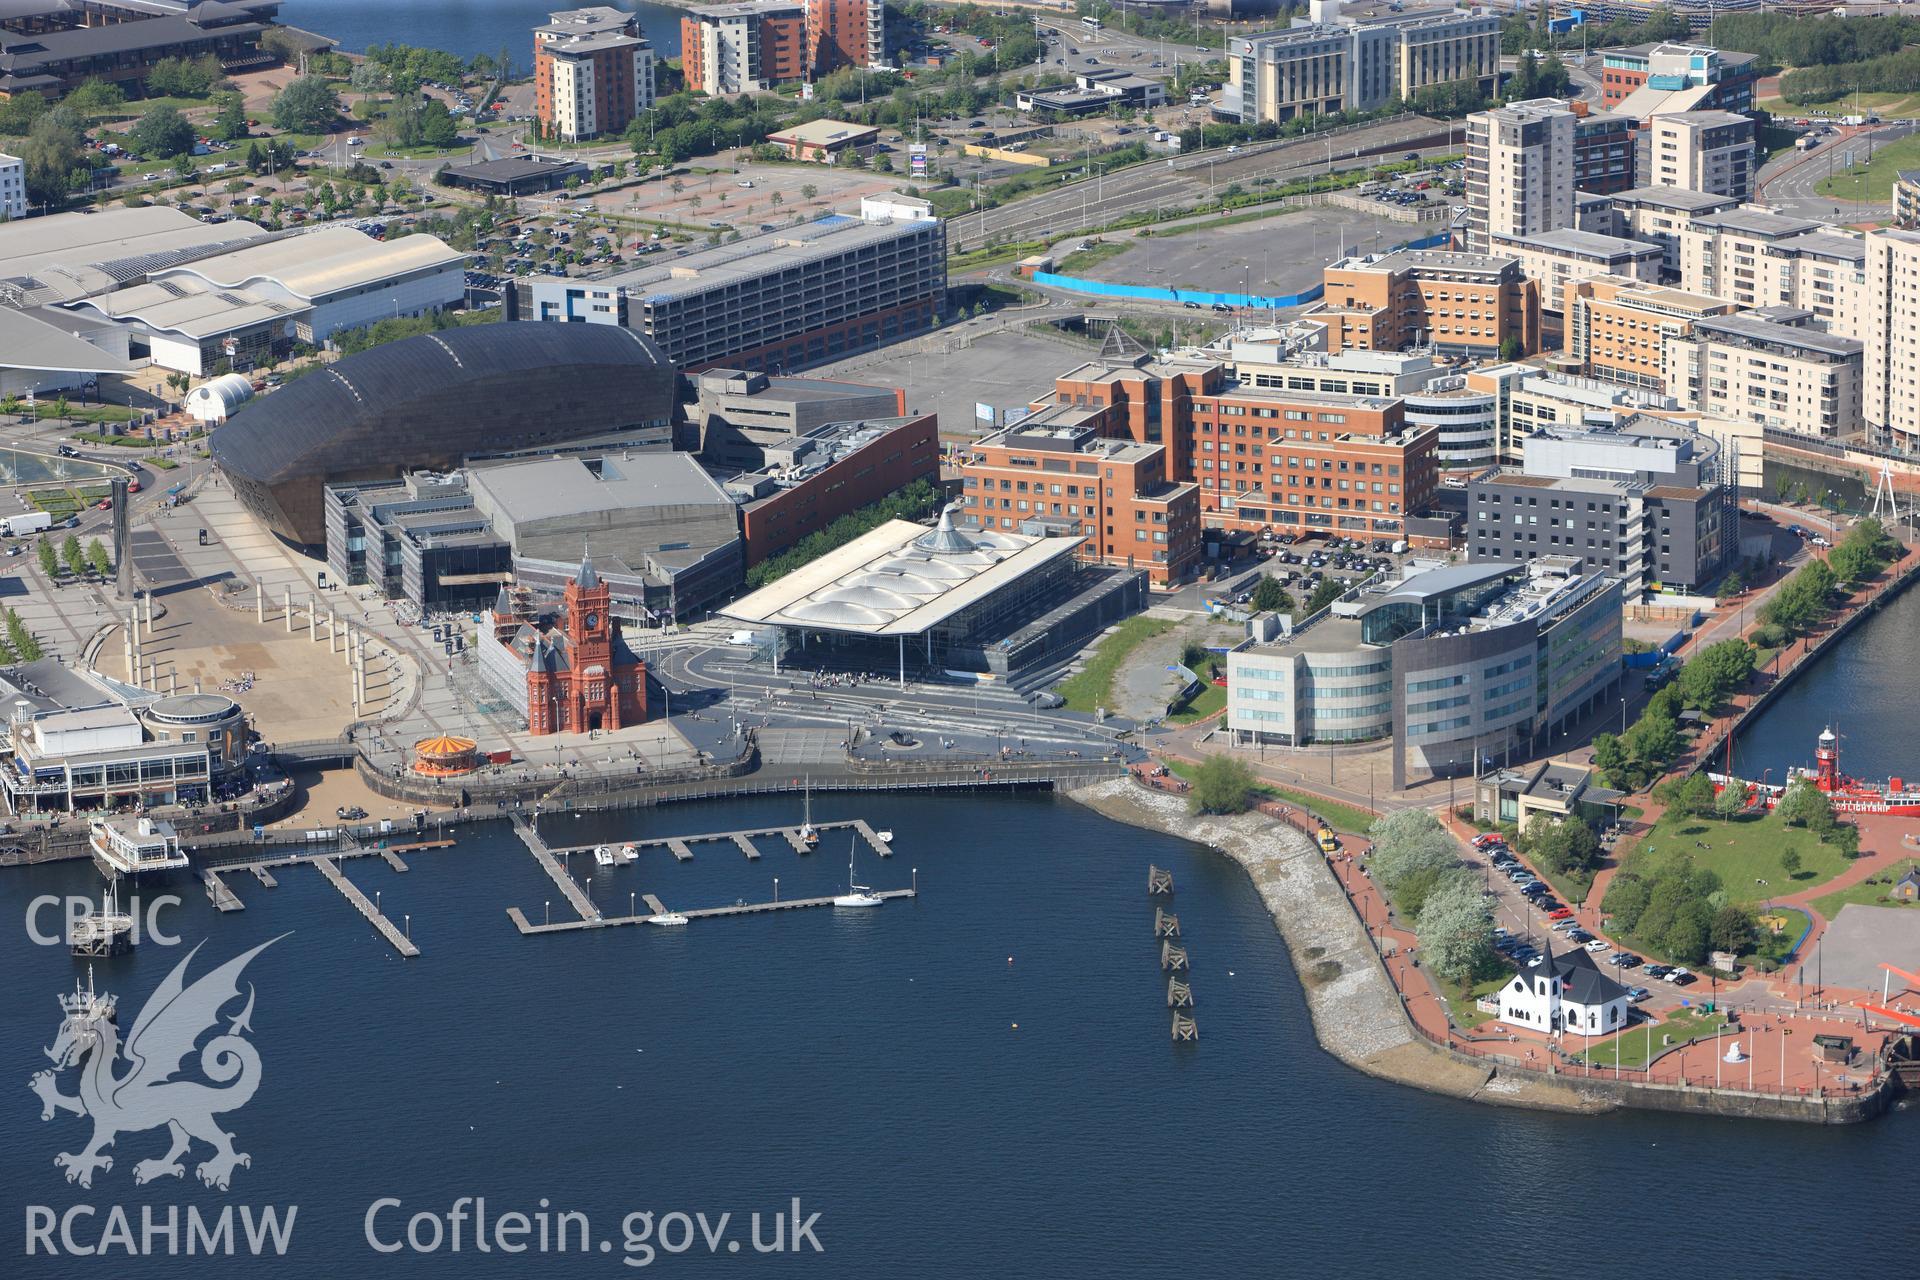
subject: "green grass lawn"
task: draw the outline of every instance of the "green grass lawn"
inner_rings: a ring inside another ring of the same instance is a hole
[[[1018,261],[1023,258],[1045,252],[1047,245],[1041,241],[1032,241],[985,248],[951,255],[948,260],[949,272],[971,271]]]
[[[1459,982],[1434,975],[1437,984],[1447,999],[1453,1020],[1461,1028],[1472,1029],[1496,1016],[1482,1011],[1476,1007],[1476,1001],[1499,990],[1512,978],[1514,970],[1509,967],[1499,974],[1483,980],[1469,987]]]
[[[1209,684],[1200,691],[1186,707],[1168,716],[1169,723],[1188,724],[1225,710],[1228,690],[1224,687]]]
[[[1620,1066],[1631,1069],[1644,1067],[1649,1059],[1649,1034],[1646,1025],[1636,1025],[1580,1055],[1583,1060],[1597,1066]],[[1664,1051],[1694,1038],[1711,1034],[1726,1023],[1723,1016],[1677,1011],[1663,1021],[1655,1023],[1651,1029],[1651,1054],[1656,1058]],[[1663,1044],[1663,1037],[1671,1037],[1672,1044]]]
[[[1079,249],[1062,259],[1057,269],[1062,274],[1077,274],[1090,268],[1101,262],[1126,252],[1132,242],[1128,240],[1106,240],[1095,243],[1091,248]]]
[[[1146,641],[1172,629],[1176,625],[1171,621],[1143,616],[1137,616],[1127,620],[1099,643],[1084,669],[1061,684],[1056,691],[1065,701],[1068,709],[1092,713],[1098,706],[1111,708],[1113,679],[1133,650]]]
[[[1890,200],[1892,185],[1899,171],[1920,166],[1920,138],[1910,136],[1890,143],[1874,145],[1871,164],[1865,162],[1866,142],[1855,142],[1852,147],[1857,161],[1852,169],[1836,168],[1832,177],[1823,179],[1816,185],[1820,194],[1839,199],[1884,204]]]
[[[1712,818],[1687,818],[1668,813],[1655,825],[1624,865],[1629,869],[1649,852],[1683,852],[1698,866],[1715,872],[1733,901],[1754,904],[1821,884],[1839,874],[1851,864],[1835,847],[1823,844],[1808,830],[1788,827],[1774,816],[1728,821]],[[1801,869],[1790,877],[1781,864],[1781,856],[1790,849],[1799,854]]]
[[[1863,92],[1856,97],[1859,114],[1875,113],[1885,120],[1920,117],[1920,95],[1897,92]],[[1797,105],[1778,98],[1756,100],[1756,107],[1775,115],[1792,119],[1805,118],[1819,119],[1810,114],[1816,108],[1835,118],[1855,113],[1856,98],[1852,95],[1826,103]]]
[[[1886,895],[1891,886],[1911,870],[1920,869],[1920,858],[1907,858],[1886,871],[1878,873],[1869,880],[1814,899],[1812,905],[1825,919],[1832,920],[1845,905],[1852,904],[1894,907],[1913,905],[1889,900]]]

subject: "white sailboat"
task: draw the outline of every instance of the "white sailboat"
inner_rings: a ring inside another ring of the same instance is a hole
[[[879,906],[884,900],[871,892],[870,887],[857,884],[854,879],[855,840],[850,836],[849,863],[849,893],[835,896],[832,901],[835,907],[868,907]]]
[[[799,836],[803,843],[810,846],[819,843],[819,833],[811,822],[810,795],[810,778],[806,781],[803,802],[803,823],[799,831]]]

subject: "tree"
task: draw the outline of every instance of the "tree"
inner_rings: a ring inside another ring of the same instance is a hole
[[[1648,905],[1650,892],[1648,882],[1637,875],[1624,872],[1614,878],[1608,887],[1603,901],[1604,907],[1618,929],[1631,934]]]
[[[214,136],[223,141],[232,141],[249,136],[250,126],[243,96],[238,93],[225,93],[219,97],[220,106],[213,123],[212,130]]]
[[[1737,779],[1731,779],[1717,792],[1714,803],[1714,813],[1722,819],[1731,819],[1739,816],[1747,810],[1747,784]]]
[[[1709,939],[1713,950],[1730,953],[1736,956],[1751,951],[1758,938],[1757,924],[1752,913],[1746,907],[1730,903],[1716,910],[1709,928]]]
[[[152,108],[142,115],[128,135],[129,144],[137,152],[153,158],[169,158],[190,152],[195,144],[194,128],[176,108],[163,105]]]
[[[1310,617],[1327,608],[1344,594],[1346,588],[1335,579],[1325,578],[1315,589],[1308,599],[1302,611],[1303,616]]]
[[[1677,681],[1682,696],[1687,704],[1711,712],[1751,679],[1754,669],[1752,648],[1743,640],[1735,638],[1710,645],[1685,664]]]
[[[97,78],[89,78],[65,97],[64,103],[77,111],[91,114],[110,111],[124,105],[126,101],[125,92],[118,84]]]
[[[1196,814],[1234,814],[1246,812],[1254,803],[1256,785],[1251,771],[1245,763],[1236,757],[1224,754],[1215,754],[1203,761],[1196,772],[1189,798],[1189,806]]]
[[[1776,805],[1775,812],[1785,825],[1802,827],[1818,832],[1831,828],[1835,821],[1830,800],[1810,779],[1800,775],[1792,780]]]
[[[1428,894],[1417,918],[1416,935],[1423,962],[1440,976],[1457,981],[1471,981],[1493,969],[1492,915],[1475,879],[1468,873],[1456,869],[1437,884]]]
[[[1789,849],[1780,854],[1780,864],[1790,879],[1795,878],[1802,867],[1802,860],[1797,850]]]
[[[1252,593],[1251,604],[1256,611],[1292,613],[1296,603],[1277,578],[1264,575]]]
[[[1545,813],[1535,813],[1525,830],[1524,849],[1538,864],[1557,874],[1590,869],[1599,859],[1599,843],[1591,828],[1577,816],[1558,819]]]
[[[1626,743],[1635,760],[1650,766],[1662,766],[1676,757],[1682,746],[1676,719],[1671,715],[1656,715],[1651,705],[1628,731]]]
[[[1621,779],[1620,775],[1628,762],[1628,756],[1621,739],[1612,733],[1600,733],[1593,740],[1593,764],[1607,776],[1609,782],[1617,784]]]
[[[422,105],[419,115],[419,144],[439,148],[451,147],[458,142],[458,126],[444,103],[437,99],[429,99]]]
[[[272,103],[273,120],[277,127],[290,132],[322,132],[330,128],[339,111],[338,99],[332,87],[323,77],[310,75],[297,78],[275,96]]]
[[[50,579],[56,578],[58,574],[58,559],[53,545],[50,539],[44,537],[38,540],[37,549],[39,565],[44,575]]]
[[[90,567],[97,576],[104,579],[109,575],[112,567],[109,555],[103,543],[98,538],[91,540],[87,548],[87,557]]]
[[[77,577],[81,574],[85,566],[84,552],[76,535],[69,533],[61,545],[61,558],[69,573]]]
[[[1793,481],[1790,475],[1783,471],[1776,475],[1773,487],[1777,502],[1786,502],[1793,488]]]
[[[17,154],[23,162],[25,185],[29,204],[54,209],[64,206],[70,193],[87,184],[89,164],[84,153],[85,134],[79,114],[64,105],[47,111],[33,121],[26,142]]]

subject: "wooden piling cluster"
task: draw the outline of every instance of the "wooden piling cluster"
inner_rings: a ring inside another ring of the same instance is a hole
[[[1161,943],[1161,968],[1167,975],[1166,1005],[1172,1011],[1170,1035],[1175,1042],[1197,1042],[1199,1038],[1197,1022],[1191,1012],[1195,1004],[1190,983],[1182,979],[1181,974],[1190,973],[1190,961],[1184,946],[1175,941],[1182,937],[1178,916],[1156,901],[1154,911],[1153,934]],[[1150,898],[1172,897],[1173,885],[1171,872],[1150,864],[1147,889]]]

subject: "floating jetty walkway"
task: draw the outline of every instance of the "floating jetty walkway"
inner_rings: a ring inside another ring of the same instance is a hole
[[[223,873],[249,872],[266,888],[277,887],[278,881],[272,869],[314,865],[373,925],[403,957],[418,957],[420,950],[400,928],[396,927],[362,891],[348,881],[337,865],[338,861],[356,857],[380,857],[396,872],[408,872],[409,866],[399,855],[399,851],[450,847],[454,843],[450,838],[410,842],[384,848],[349,840],[343,847],[323,853],[293,853],[272,858],[234,860],[203,867],[200,872],[209,897],[220,912],[242,911],[245,906],[224,879]]]
[[[654,895],[642,895],[651,914],[613,917],[602,916],[574,921],[535,924],[527,921],[518,907],[508,908],[508,914],[521,934],[546,934],[596,928],[647,923],[652,914],[666,914],[667,910]],[[687,910],[678,913],[689,921],[832,906],[834,897],[820,897],[738,904],[720,907]],[[875,891],[873,896],[883,900],[917,897],[917,890],[911,889]]]
[[[653,894],[640,894],[648,914],[606,916],[564,869],[556,856],[593,852],[600,844],[549,847],[527,819],[515,818],[514,830],[581,916],[580,920],[532,924],[518,906],[506,910],[520,934],[554,933],[604,927],[647,923],[652,917],[674,914]],[[761,857],[754,838],[784,838],[796,852],[805,853],[816,847],[805,843],[796,827],[779,827],[623,842],[613,841],[600,843],[636,850],[667,849],[680,861],[691,860],[693,843],[732,842],[752,861]],[[791,899],[688,910],[676,913],[688,921],[833,906],[833,896]],[[891,849],[863,819],[815,824],[815,831],[852,830],[882,857],[891,857]],[[875,892],[873,896],[884,901],[918,896],[916,888]]]
[[[732,843],[750,860],[757,860],[762,856],[755,839],[784,839],[795,852],[805,854],[819,848],[820,844],[808,844],[802,837],[798,827],[777,827],[626,841],[617,840],[567,846],[551,846],[541,842],[535,853],[538,858],[542,850],[549,855],[590,854],[602,845],[615,848],[629,847],[638,852],[665,848],[679,861],[691,861],[694,856],[692,845],[704,843]],[[814,823],[816,833],[853,830],[881,858],[890,858],[893,850],[864,819]],[[532,826],[523,818],[515,817],[515,827],[522,840],[534,847],[529,838]]]
[[[418,948],[377,909],[373,901],[347,879],[330,857],[320,856],[311,860],[322,873],[376,928],[401,955],[411,958],[419,955]]]

